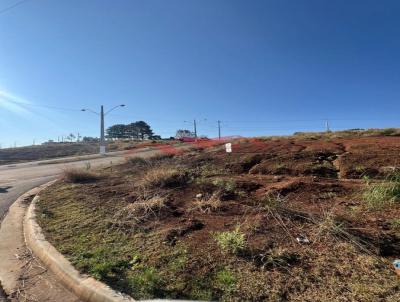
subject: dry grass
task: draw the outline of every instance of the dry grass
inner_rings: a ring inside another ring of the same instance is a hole
[[[160,167],[156,167],[152,168],[145,173],[141,181],[141,186],[145,188],[172,188],[181,186],[187,184],[188,178],[186,174],[179,170],[174,168]]]
[[[149,165],[149,161],[142,157],[136,156],[132,157],[130,157],[126,159],[126,162],[132,165],[137,166],[145,166]]]
[[[97,180],[101,177],[98,174],[93,172],[86,169],[72,168],[68,168],[63,171],[62,177],[66,182],[75,183],[83,183],[92,182]]]
[[[166,198],[159,196],[155,196],[147,200],[139,201],[128,205],[123,208],[116,213],[114,217],[115,224],[134,224],[145,221],[152,217],[159,217],[162,211],[167,208],[166,203]]]
[[[218,195],[218,193],[215,193],[211,195],[211,197],[205,200],[197,200],[193,202],[193,207],[189,208],[189,212],[194,212],[199,211],[203,213],[209,214],[217,211],[222,207],[222,203]]]

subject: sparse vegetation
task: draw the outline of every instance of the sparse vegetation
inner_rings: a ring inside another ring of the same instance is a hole
[[[222,251],[228,253],[236,254],[241,251],[243,251],[246,247],[246,243],[245,234],[240,231],[240,227],[238,225],[233,231],[229,231],[216,233],[214,235],[217,242]]]
[[[384,180],[380,182],[373,182],[366,179],[365,189],[362,194],[362,198],[363,198],[368,208],[373,209],[379,209],[399,201],[400,197],[400,173],[396,173],[388,177]]]
[[[390,268],[390,260],[400,253],[399,227],[400,203],[394,200],[396,176],[387,177],[374,171],[395,171],[399,140],[390,136],[354,139],[320,139],[276,138],[253,143],[251,138],[234,145],[235,152],[228,155],[222,150],[205,149],[201,152],[192,151],[181,156],[159,156],[145,160],[137,159],[113,166],[112,173],[104,169],[100,178],[93,182],[72,182],[61,181],[43,192],[38,207],[38,220],[48,239],[80,270],[137,299],[149,299],[158,298],[223,301],[371,301],[400,301],[399,279]],[[384,200],[392,200],[373,212],[361,193],[369,192],[376,186],[384,186]],[[285,168],[279,176],[275,176],[276,168]],[[377,152],[385,146],[386,153]]]
[[[68,168],[63,171],[63,178],[66,182],[77,183],[81,183],[90,182],[98,180],[100,176],[98,174],[87,169],[72,168]]]
[[[390,223],[392,229],[399,231],[400,231],[400,218],[395,218],[397,219],[392,219]]]
[[[127,160],[128,163],[134,166],[145,166],[149,164],[149,161],[142,157],[135,156],[133,157],[128,157]]]
[[[201,212],[210,214],[211,213],[219,210],[222,206],[222,202],[219,197],[215,192],[212,196],[207,199],[202,199],[194,201],[193,206],[194,207],[189,208],[189,212],[196,211],[201,211]]]
[[[141,183],[142,186],[149,188],[157,188],[155,187],[164,188],[170,188],[182,186],[186,184],[188,180],[187,174],[177,169],[173,168],[168,168],[156,167],[147,171],[143,177]]]
[[[261,207],[266,209],[267,210],[274,210],[280,207],[284,204],[286,200],[281,194],[277,193],[267,193],[260,201],[260,203]]]

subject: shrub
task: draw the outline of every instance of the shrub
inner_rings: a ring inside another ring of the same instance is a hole
[[[234,231],[229,231],[216,233],[215,235],[215,239],[220,247],[223,251],[223,252],[228,253],[236,254],[241,251],[243,251],[246,247],[246,243],[245,234],[241,232],[240,233],[240,228],[241,227],[237,226]]]
[[[63,171],[63,179],[68,182],[75,183],[85,183],[95,181],[99,179],[99,175],[95,173],[88,170],[81,169],[75,168],[68,168]]]
[[[400,172],[387,177],[383,182],[373,183],[368,180],[366,182],[366,186],[362,194],[363,199],[368,207],[374,209],[378,209],[384,207],[393,203],[400,199]]]
[[[127,158],[127,162],[132,165],[139,166],[147,166],[149,163],[149,161],[141,157],[135,156],[136,157],[131,157]]]
[[[159,163],[168,159],[170,159],[174,157],[174,154],[168,153],[158,153],[148,158],[148,160],[149,162],[154,164],[155,163]]]
[[[160,188],[169,188],[178,187],[186,184],[188,180],[188,175],[180,170],[173,168],[163,168],[159,167],[157,168],[152,168],[146,172],[142,179],[142,184],[144,187],[151,188],[159,187]]]
[[[212,184],[216,187],[215,193],[218,195],[221,200],[228,200],[234,198],[236,194],[236,191],[237,185],[235,180],[218,178],[214,180],[213,180]]]

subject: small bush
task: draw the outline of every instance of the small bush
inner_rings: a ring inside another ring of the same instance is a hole
[[[215,193],[218,195],[221,200],[227,200],[235,198],[236,194],[237,185],[235,180],[218,178],[214,180],[213,180],[212,184],[216,187]]]
[[[400,197],[400,173],[396,173],[388,177],[383,181],[378,183],[372,183],[367,178],[366,183],[366,187],[363,192],[362,196],[368,208],[375,209],[382,208],[395,202],[399,201]]]
[[[135,156],[136,157],[131,157],[127,158],[127,162],[132,165],[137,166],[147,166],[149,163],[149,161],[141,157]]]
[[[142,179],[142,185],[147,188],[157,188],[155,187],[164,188],[172,188],[181,186],[186,184],[188,180],[188,175],[180,170],[173,168],[163,168],[159,167],[157,168],[153,168],[146,172]]]
[[[168,153],[159,153],[152,156],[147,159],[150,163],[154,164],[159,163],[172,158],[174,157],[174,154]]]
[[[95,173],[88,170],[75,168],[69,168],[64,170],[63,175],[63,179],[68,182],[75,183],[85,183],[95,181],[99,179],[99,175]]]
[[[241,232],[240,231],[240,226],[236,227],[234,231],[220,232],[215,234],[215,239],[217,242],[219,246],[223,251],[223,252],[228,253],[236,254],[241,251],[243,251],[246,247],[246,243],[245,234]]]

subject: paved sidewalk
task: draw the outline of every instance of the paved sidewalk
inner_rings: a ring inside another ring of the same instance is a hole
[[[5,291],[8,295],[10,301],[26,301],[55,302],[79,302],[76,296],[67,290],[58,283],[53,273],[44,268],[42,264],[25,245],[23,230],[23,219],[27,206],[34,196],[32,194],[25,194],[20,198],[11,206],[7,215],[1,223],[0,234],[0,259],[5,260],[0,262],[0,276],[1,282]],[[0,302],[2,299],[0,293]]]

